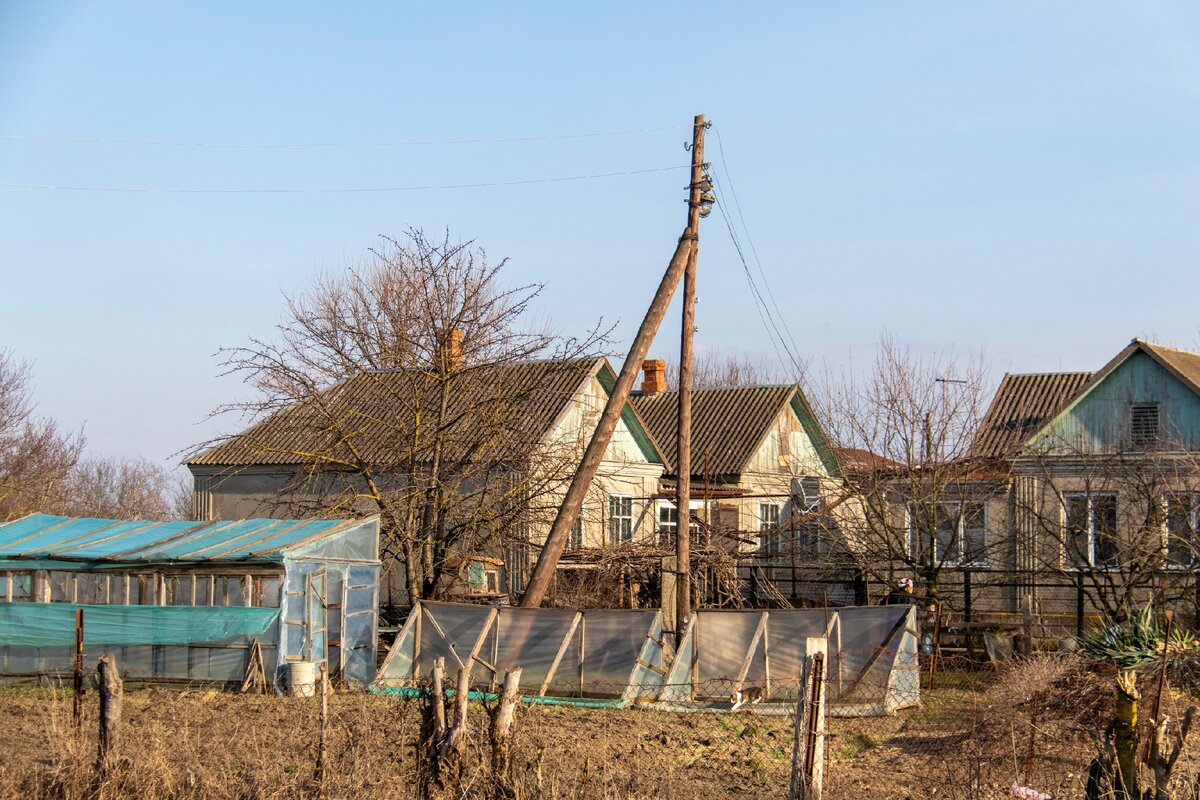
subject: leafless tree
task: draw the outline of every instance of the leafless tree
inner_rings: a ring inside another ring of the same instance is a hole
[[[736,353],[728,353],[713,349],[697,354],[693,360],[693,386],[697,389],[728,388],[759,385],[790,385],[800,380],[803,376],[767,360]],[[668,388],[677,392],[679,383],[679,360],[668,358],[665,375]]]
[[[238,412],[259,424],[234,438],[236,446],[295,467],[295,477],[278,497],[281,506],[309,514],[379,513],[383,521],[383,556],[403,565],[409,602],[441,593],[448,560],[486,546],[493,549],[528,540],[528,516],[547,506],[586,443],[568,438],[557,451],[527,417],[531,404],[547,394],[575,358],[595,357],[608,341],[599,328],[577,339],[564,337],[534,319],[531,307],[542,285],[508,286],[502,279],[503,262],[494,265],[474,243],[430,238],[419,230],[409,230],[401,239],[386,238],[365,263],[349,266],[340,274],[322,277],[307,291],[287,299],[287,311],[273,338],[222,351],[229,371],[243,375],[257,393],[251,401],[227,405],[217,412]],[[532,359],[546,362],[541,371],[517,368]]]
[[[998,545],[978,529],[982,524],[980,485],[966,457],[986,404],[985,383],[986,368],[982,355],[960,360],[945,354],[919,355],[887,335],[880,340],[872,369],[860,376],[847,371],[828,372],[815,393],[821,419],[839,454],[853,497],[838,514],[843,540],[840,556],[875,580],[892,583],[900,576],[915,576],[919,592],[937,593],[939,575],[946,566],[987,561],[988,551]]]
[[[85,444],[83,434],[63,431],[54,420],[38,416],[33,399],[30,368],[7,351],[0,350],[0,521],[39,511],[47,510],[61,500],[69,474],[79,458]]]
[[[186,515],[180,515],[180,509],[173,502],[172,492],[176,491],[177,478],[162,466],[142,458],[119,458],[83,457],[72,469],[65,482],[65,491],[57,503],[47,509],[64,515],[124,519],[166,520],[190,516],[190,507]]]

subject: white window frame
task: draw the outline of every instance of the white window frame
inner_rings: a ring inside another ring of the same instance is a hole
[[[655,538],[658,545],[663,547],[674,546],[674,537],[678,532],[678,514],[675,514],[675,520],[664,519],[664,515],[668,515],[678,507],[674,501],[666,499],[655,500]],[[692,543],[699,546],[701,534],[701,519],[708,519],[705,513],[706,505],[705,500],[690,500],[689,529]]]
[[[957,526],[954,536],[955,551],[943,558],[938,549],[939,544],[936,530],[934,534],[934,564],[941,566],[988,566],[988,508],[985,500],[958,499],[933,501],[926,504],[937,509],[955,509],[946,516],[953,515]],[[967,516],[964,508],[969,505],[977,506],[981,512],[983,539],[980,557],[972,559],[966,559],[965,535],[966,529],[965,523]],[[906,521],[906,554],[910,559],[916,558],[919,551],[917,547],[913,508],[914,502],[910,502],[905,505]]]
[[[1182,491],[1175,493],[1168,493],[1164,499],[1163,536],[1163,562],[1166,569],[1187,570],[1196,567],[1200,562],[1195,555],[1198,544],[1197,536],[1200,531],[1200,492],[1188,491]],[[1173,536],[1170,528],[1172,519],[1172,505],[1182,498],[1188,498],[1190,506],[1187,513],[1187,519],[1190,526],[1189,536],[1191,540],[1188,544],[1188,558],[1186,562],[1175,561],[1170,558],[1170,546]]]
[[[632,541],[635,533],[635,517],[632,495],[610,494],[608,498],[608,522],[607,529],[610,545],[615,545]],[[622,512],[618,514],[618,510]]]
[[[1070,570],[1114,570],[1120,568],[1120,552],[1118,543],[1115,560],[1111,563],[1097,563],[1096,554],[1096,498],[1113,498],[1115,529],[1112,534],[1115,541],[1119,543],[1120,531],[1120,501],[1117,492],[1100,491],[1096,492],[1079,491],[1077,492],[1064,492],[1062,496],[1063,500],[1061,508],[1061,523],[1062,538],[1061,559],[1064,568]],[[1068,549],[1072,535],[1069,526],[1069,506],[1072,499],[1086,498],[1087,534],[1087,545],[1086,564],[1076,563]]]
[[[781,528],[782,514],[782,503],[758,502],[759,544],[760,552],[769,557],[778,555],[783,551],[782,542],[783,532]]]

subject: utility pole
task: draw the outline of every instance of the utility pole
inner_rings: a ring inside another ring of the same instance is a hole
[[[676,602],[675,626],[677,643],[681,638],[691,613],[690,583],[690,534],[691,420],[693,345],[695,326],[695,297],[701,191],[701,184],[704,179],[703,149],[706,126],[704,115],[697,115],[694,119],[692,149],[691,180],[689,188],[687,227],[685,234],[693,241],[683,279],[684,286],[681,331],[677,433],[677,473]]]

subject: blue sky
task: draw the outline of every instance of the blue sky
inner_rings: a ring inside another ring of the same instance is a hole
[[[417,226],[476,239],[492,258],[509,257],[509,279],[547,283],[540,309],[570,333],[601,316],[616,321],[625,348],[684,224],[684,170],[516,186],[351,193],[312,190],[496,183],[683,166],[691,115],[704,112],[715,124],[706,153],[724,183],[721,201],[736,221],[730,183],[771,290],[804,359],[815,365],[866,364],[883,329],[921,351],[985,352],[996,372],[1098,368],[1135,335],[1186,348],[1200,344],[1195,298],[1200,288],[1200,7],[1193,3],[1027,2],[468,4],[25,3],[0,1],[0,180],[0,237],[5,294],[0,343],[34,364],[41,411],[86,431],[96,452],[162,459],[221,430],[205,414],[244,391],[236,379],[218,377],[215,350],[268,334],[282,311],[281,292],[299,290],[317,273],[361,258],[379,235]],[[715,212],[701,230],[698,346],[775,358],[729,234]],[[258,144],[484,140],[649,129],[638,134],[463,144],[281,148],[234,148],[53,141],[43,137]],[[153,189],[301,189],[289,194],[137,193],[15,188],[12,184]],[[667,356],[677,340],[677,316],[667,321],[654,350]]]

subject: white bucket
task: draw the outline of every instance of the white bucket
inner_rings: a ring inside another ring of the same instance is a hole
[[[315,693],[316,683],[317,666],[314,662],[306,661],[289,662],[287,666],[287,681],[289,695],[293,697],[313,697]]]

